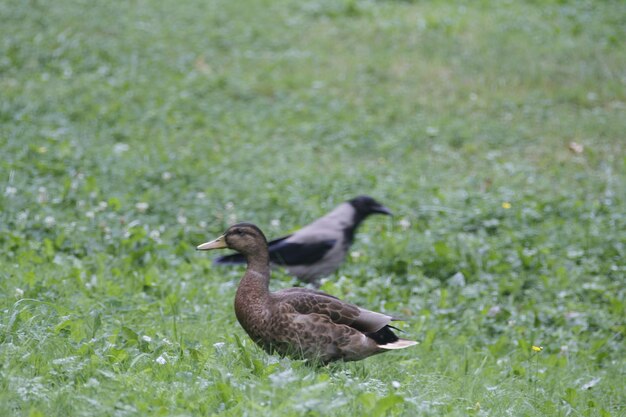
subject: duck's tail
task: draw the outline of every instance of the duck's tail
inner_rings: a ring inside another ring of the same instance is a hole
[[[399,338],[391,329],[400,330],[390,325],[386,325],[375,332],[366,333],[366,336],[372,339],[377,343],[380,348],[385,349],[400,349],[415,345],[419,342]]]
[[[398,339],[398,340],[394,342],[381,345],[379,345],[380,348],[390,350],[407,348],[408,347],[419,344],[419,343],[420,342],[403,339]]]

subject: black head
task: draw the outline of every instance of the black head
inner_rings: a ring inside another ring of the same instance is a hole
[[[372,214],[377,214],[392,215],[392,212],[386,207],[371,197],[364,195],[353,198],[348,201],[356,210],[360,217],[365,217]]]
[[[216,239],[198,246],[197,250],[209,250],[223,248],[229,248],[237,251],[245,255],[267,250],[267,241],[262,231],[255,225],[251,223],[238,223],[228,228],[224,234]]]

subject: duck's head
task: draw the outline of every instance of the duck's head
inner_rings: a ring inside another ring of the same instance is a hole
[[[197,250],[208,250],[224,248],[228,248],[239,252],[245,255],[255,253],[264,248],[267,250],[267,241],[262,231],[255,225],[251,223],[238,223],[228,228],[225,233],[216,239],[197,246]]]
[[[348,201],[354,208],[360,216],[360,217],[364,218],[372,214],[377,214],[392,215],[392,212],[386,207],[377,201],[373,198],[365,195],[361,195],[352,199]]]

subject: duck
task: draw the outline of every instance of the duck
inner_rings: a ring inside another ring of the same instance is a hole
[[[372,214],[392,215],[392,211],[370,196],[360,195],[341,204],[329,213],[291,234],[273,240],[268,243],[271,264],[284,267],[289,274],[306,283],[310,283],[317,286],[321,278],[333,274],[343,263],[354,240],[355,233],[362,222]],[[242,254],[238,253],[219,257],[214,260],[215,264],[224,265],[245,264],[245,258]]]
[[[236,251],[244,257],[247,267],[236,291],[234,307],[236,317],[241,326],[253,341],[268,353],[300,359],[324,365],[336,361],[357,361],[373,355],[416,345],[416,341],[399,338],[394,332],[395,328],[389,323],[399,319],[386,314],[368,310],[316,289],[296,287],[270,292],[271,257],[266,237],[259,227],[251,223],[232,224],[220,237],[197,246],[200,251],[228,248]]]

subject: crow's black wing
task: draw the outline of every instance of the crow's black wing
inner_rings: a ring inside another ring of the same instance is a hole
[[[271,261],[277,264],[284,265],[310,265],[315,263],[322,259],[334,246],[337,240],[331,239],[307,242],[291,242],[285,238],[270,242],[269,248]]]
[[[271,261],[276,264],[289,266],[292,265],[310,265],[320,260],[332,249],[336,242],[335,238],[317,241],[305,242],[289,242],[287,239],[293,235],[289,235],[268,242],[268,247]],[[225,265],[244,264],[246,259],[239,253],[227,255],[219,257],[214,260],[215,264]]]

